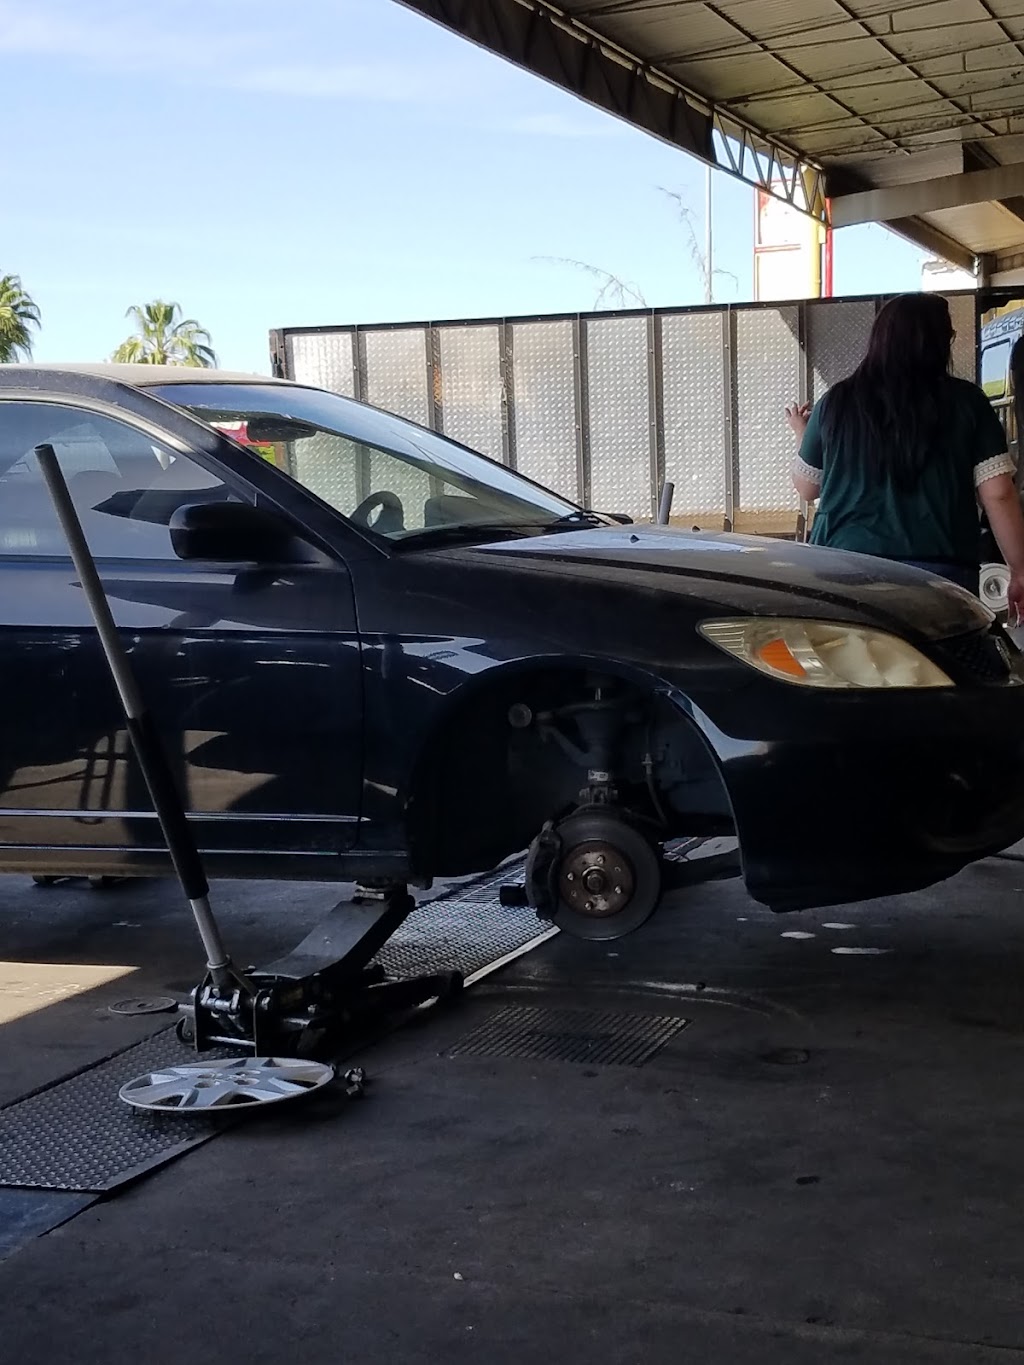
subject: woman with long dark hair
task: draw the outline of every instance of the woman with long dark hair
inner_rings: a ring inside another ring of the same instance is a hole
[[[1011,625],[1024,620],[1024,521],[1002,425],[980,387],[950,375],[953,332],[947,300],[935,294],[912,294],[889,300],[877,314],[864,359],[853,374],[836,385],[813,406],[786,408],[787,420],[802,444],[792,472],[796,489],[807,502],[818,501],[811,542],[912,564],[977,592],[980,554],[979,500],[1011,573],[1008,601]]]

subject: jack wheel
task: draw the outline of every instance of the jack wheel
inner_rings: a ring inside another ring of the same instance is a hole
[[[566,932],[584,939],[603,942],[621,937],[640,927],[653,913],[661,899],[662,879],[659,853],[640,832],[617,816],[591,811],[571,816],[555,829],[562,848],[553,877],[557,900],[553,922]]]
[[[195,1041],[195,1023],[194,1019],[188,1016],[184,1016],[177,1021],[175,1027],[175,1031],[178,1041],[184,1045],[190,1047],[194,1045]]]

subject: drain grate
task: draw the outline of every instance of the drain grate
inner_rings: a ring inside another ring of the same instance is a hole
[[[522,879],[522,864],[510,864],[497,873],[488,875],[418,907],[379,952],[376,958],[390,975],[400,977],[458,969],[469,983],[530,950],[559,931],[539,921],[535,911],[528,907],[503,907],[498,900],[500,886]]]
[[[567,1010],[509,1005],[499,1010],[485,1023],[453,1047],[449,1055],[561,1061],[601,1065],[642,1066],[690,1023],[687,1018],[598,1011]]]
[[[117,1099],[119,1087],[136,1076],[164,1065],[193,1059],[192,1054],[179,1043],[173,1029],[166,1029],[141,1043],[33,1095],[0,1109],[0,1185],[101,1193],[172,1159],[223,1130],[223,1121],[135,1113]],[[204,1057],[232,1055],[220,1051],[204,1053]]]

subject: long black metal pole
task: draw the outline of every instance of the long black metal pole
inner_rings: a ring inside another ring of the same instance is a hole
[[[126,726],[180,884],[190,904],[207,959],[207,967],[216,986],[232,983],[231,964],[209,903],[209,887],[202,861],[156,725],[145,705],[114,622],[102,583],[53,447],[46,444],[34,448],[62,529],[124,712]]]

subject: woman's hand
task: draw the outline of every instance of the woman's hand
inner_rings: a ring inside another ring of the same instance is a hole
[[[784,409],[787,422],[796,437],[802,439],[809,420],[813,405],[809,402],[802,404],[791,404]]]

